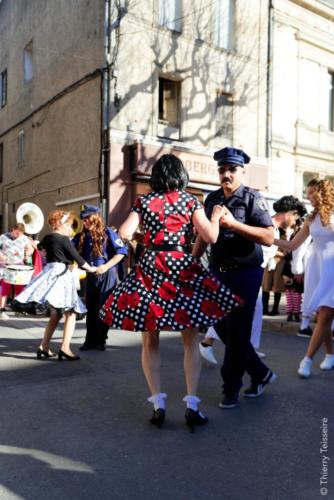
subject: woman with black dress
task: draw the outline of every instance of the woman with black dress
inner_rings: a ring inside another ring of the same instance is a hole
[[[81,257],[72,244],[69,238],[73,230],[72,226],[73,218],[70,213],[59,210],[55,210],[48,215],[48,222],[54,231],[45,236],[39,244],[40,249],[45,250],[47,263],[42,272],[37,276],[30,283],[15,299],[22,304],[43,304],[50,312],[50,318],[46,326],[43,338],[37,352],[38,359],[55,357],[55,354],[49,349],[49,343],[62,315],[65,317],[63,337],[58,356],[59,360],[65,359],[72,361],[80,359],[78,356],[74,355],[70,347],[70,342],[75,328],[76,314],[86,313],[86,308],[78,296],[76,288],[76,279],[71,267],[74,260],[81,267],[89,272],[95,272],[96,268],[91,266]]]

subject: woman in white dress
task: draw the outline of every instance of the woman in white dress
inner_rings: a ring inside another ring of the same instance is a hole
[[[275,240],[275,244],[287,250],[292,251],[299,247],[310,235],[313,241],[312,246],[312,252],[309,258],[308,265],[309,271],[312,275],[313,291],[308,290],[309,298],[309,308],[314,311],[318,311],[317,322],[308,346],[306,355],[300,363],[298,373],[301,377],[306,378],[310,377],[313,358],[323,343],[326,355],[319,368],[326,370],[334,368],[333,344],[331,330],[331,324],[334,318],[334,188],[330,181],[314,179],[309,182],[307,189],[307,196],[313,208],[312,212],[295,238],[290,241]]]

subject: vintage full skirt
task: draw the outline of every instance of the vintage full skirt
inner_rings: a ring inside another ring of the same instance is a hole
[[[187,253],[174,251],[146,251],[139,262],[126,277],[112,292],[100,312],[100,318],[112,328],[135,331],[173,330],[178,331],[190,328],[213,325],[234,308],[242,304],[243,300],[236,296],[203,267],[198,259]]]
[[[56,309],[60,312],[71,311],[82,314],[88,311],[79,297],[76,288],[76,278],[74,273],[63,263],[55,262],[53,263],[48,263],[40,274],[34,278],[16,298],[19,303],[24,304],[37,303]]]

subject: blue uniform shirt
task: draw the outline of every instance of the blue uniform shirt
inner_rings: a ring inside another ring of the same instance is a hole
[[[128,253],[127,246],[123,242],[117,233],[110,228],[108,226],[105,230],[107,238],[103,244],[103,256],[94,256],[92,252],[92,240],[91,236],[89,232],[86,232],[81,253],[83,257],[90,265],[95,266],[103,265],[104,264],[111,259],[114,255],[118,254],[127,255]],[[75,247],[77,248],[79,243],[80,237],[80,233],[74,237],[72,241]]]
[[[256,227],[266,227],[273,226],[272,220],[268,210],[267,204],[263,196],[254,189],[241,185],[230,198],[225,198],[223,188],[209,194],[206,199],[204,204],[206,214],[210,219],[214,204],[226,206],[237,221]],[[222,266],[234,265],[252,267],[256,267],[261,265],[263,261],[263,254],[261,245],[251,241],[229,229],[221,227],[217,242],[211,246],[210,263],[210,267],[217,270]]]

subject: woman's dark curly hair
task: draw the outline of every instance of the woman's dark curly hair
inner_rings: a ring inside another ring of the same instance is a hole
[[[284,196],[278,200],[273,204],[273,209],[274,209],[276,213],[281,213],[293,211],[294,212],[298,212],[299,217],[302,218],[307,214],[307,211],[304,204],[297,198],[291,195],[287,196]]]
[[[165,154],[153,165],[150,181],[150,185],[153,190],[157,192],[164,192],[176,190],[182,190],[187,186],[189,179],[188,173],[181,160],[172,154]]]

